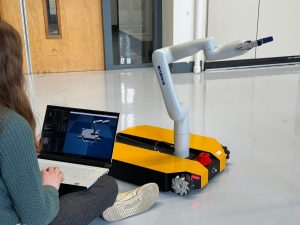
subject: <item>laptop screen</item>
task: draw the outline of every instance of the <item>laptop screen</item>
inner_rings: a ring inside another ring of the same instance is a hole
[[[98,159],[107,162],[111,162],[118,122],[119,113],[99,111],[90,110],[56,106],[52,106],[48,105],[46,111],[42,132],[41,143],[42,149],[42,153],[48,153],[67,156],[92,159]]]

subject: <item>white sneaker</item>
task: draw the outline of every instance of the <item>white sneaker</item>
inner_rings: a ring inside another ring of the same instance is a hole
[[[154,203],[157,198],[159,193],[159,189],[157,183],[149,183],[130,191],[118,194],[116,201],[112,206],[108,208],[104,211],[102,217],[107,221],[116,221],[145,211],[149,209]]]

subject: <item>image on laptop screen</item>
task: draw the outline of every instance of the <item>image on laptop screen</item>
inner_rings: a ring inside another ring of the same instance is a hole
[[[119,114],[117,113],[96,111],[54,106],[48,106],[46,112],[42,134],[42,152],[61,154],[73,156],[79,156],[87,158],[95,158],[107,161],[111,161],[118,121]]]

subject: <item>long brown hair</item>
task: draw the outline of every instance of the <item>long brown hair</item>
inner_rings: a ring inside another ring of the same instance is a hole
[[[22,48],[22,44],[20,36],[16,30],[10,25],[4,21],[0,20],[0,107],[6,107],[16,112],[26,119],[32,129],[34,136],[35,132],[36,124],[32,110],[28,99],[25,90],[25,78],[22,72],[23,66]]]

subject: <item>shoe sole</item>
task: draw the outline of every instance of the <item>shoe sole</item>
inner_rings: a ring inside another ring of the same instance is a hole
[[[140,190],[138,194],[134,197],[125,201],[121,202],[117,202],[111,207],[105,210],[103,214],[103,218],[107,221],[115,221],[123,219],[136,214],[141,213],[149,209],[154,203],[157,198],[159,193],[159,189],[157,185],[158,184],[151,183],[144,185],[143,185]]]

